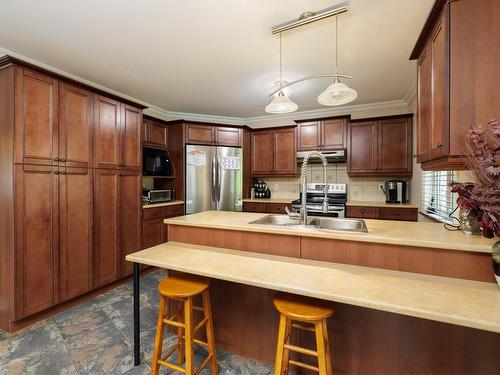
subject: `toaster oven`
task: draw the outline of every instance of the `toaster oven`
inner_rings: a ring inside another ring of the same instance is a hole
[[[175,200],[175,189],[166,189],[164,190],[149,190],[147,194],[147,201],[150,203],[154,203],[167,202]]]

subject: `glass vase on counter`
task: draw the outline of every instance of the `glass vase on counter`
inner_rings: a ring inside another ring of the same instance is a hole
[[[464,234],[469,236],[476,235],[480,235],[481,233],[480,223],[478,222],[477,217],[473,214],[471,209],[465,208],[460,208],[459,214],[460,228]]]

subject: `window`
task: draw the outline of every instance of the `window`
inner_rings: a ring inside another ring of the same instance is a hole
[[[422,178],[422,187],[421,206],[424,213],[444,222],[450,222],[449,214],[456,208],[456,198],[450,190],[449,183],[455,180],[455,172],[451,171],[424,171]]]

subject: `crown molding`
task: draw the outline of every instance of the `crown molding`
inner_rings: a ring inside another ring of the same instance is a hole
[[[144,113],[151,116],[160,118],[167,121],[180,119],[187,120],[203,122],[216,123],[223,124],[242,125],[246,125],[246,119],[242,117],[233,117],[225,116],[209,115],[193,113],[169,111],[155,106],[150,106],[144,110]]]
[[[399,114],[408,112],[408,104],[403,100],[394,100],[392,101],[388,101],[364,104],[360,104],[331,108],[333,107],[311,110],[301,111],[283,115],[266,115],[246,118],[246,125],[252,128],[255,127],[262,127],[267,126],[264,124],[271,122],[277,126],[280,125],[288,125],[295,124],[294,120],[337,116],[350,114],[352,119],[365,117],[365,114],[357,114],[361,112],[374,112],[384,110],[391,110]]]

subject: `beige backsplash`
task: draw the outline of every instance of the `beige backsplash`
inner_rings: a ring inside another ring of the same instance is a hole
[[[352,201],[385,201],[385,197],[384,193],[378,190],[378,186],[386,181],[396,179],[410,180],[406,178],[394,177],[348,177],[345,164],[336,164],[327,166],[327,181],[330,183],[347,183],[348,199]],[[298,198],[299,192],[299,177],[263,177],[270,190],[273,198],[287,199],[288,198],[294,199]],[[308,182],[323,182],[323,177],[322,166],[319,164],[314,164],[308,167]]]

